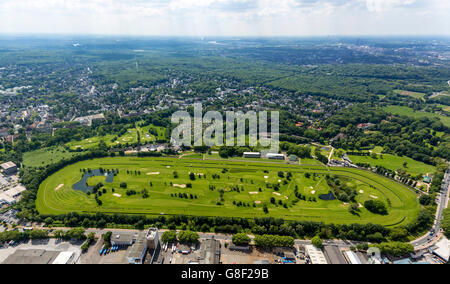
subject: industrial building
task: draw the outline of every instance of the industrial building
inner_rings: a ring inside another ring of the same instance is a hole
[[[138,235],[137,233],[133,233],[122,232],[118,233],[113,233],[111,236],[111,245],[114,246],[132,246],[137,239]]]
[[[146,232],[142,231],[137,234],[132,240],[133,243],[131,249],[128,250],[127,259],[129,264],[143,264],[148,250],[153,252],[158,249],[159,243],[159,236],[157,228],[151,228]],[[126,238],[127,243],[129,238]]]
[[[245,158],[259,158],[261,157],[261,153],[257,152],[244,152],[243,154]]]
[[[68,251],[64,252],[61,252],[52,263],[53,264],[61,264],[59,265],[66,264],[73,264],[75,253],[73,252]]]
[[[0,204],[4,204],[11,205],[17,202],[18,198],[21,196],[22,192],[26,191],[26,188],[20,185],[4,192],[0,193]]]
[[[146,234],[145,232],[140,232],[135,242],[131,248],[128,253],[127,258],[129,264],[143,264],[147,252],[148,246],[147,239],[145,238]]]
[[[269,153],[265,156],[269,159],[281,160],[285,160],[285,156],[282,154]]]
[[[351,251],[347,251],[346,250],[345,255],[350,264],[363,264],[363,263],[356,253]]]
[[[0,165],[0,167],[4,175],[12,175],[16,173],[17,171],[17,167],[14,163],[10,161],[11,162],[7,162]]]
[[[306,253],[308,254],[311,262],[311,264],[328,264],[328,263],[324,254],[320,249],[312,245],[306,245],[305,248]]]
[[[0,189],[5,188],[10,184],[8,180],[4,177],[1,174],[0,177]]]
[[[200,256],[199,263],[202,264],[218,264],[220,263],[221,251],[221,245],[219,241],[213,238],[212,239],[208,239],[202,242],[200,248],[201,251]]]
[[[75,253],[67,251],[62,252],[58,251],[49,251],[42,249],[35,249],[21,250],[19,249],[9,256],[2,264],[73,264],[75,261]]]
[[[328,261],[328,263],[333,264],[348,264],[348,263],[344,257],[340,250],[337,246],[325,246],[324,249],[325,251],[325,255]]]

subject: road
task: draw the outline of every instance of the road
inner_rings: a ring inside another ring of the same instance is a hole
[[[331,158],[332,160],[334,149],[335,151],[334,147],[330,146],[331,148],[330,154],[328,158],[329,161],[331,161]]]
[[[435,223],[433,227],[433,233],[431,236],[430,234],[410,243],[418,250],[424,249],[430,247],[436,243],[442,236],[441,227],[442,222],[443,212],[447,205],[448,197],[450,189],[450,169],[448,169],[445,174],[442,186],[441,193],[440,203],[438,205],[438,209],[437,211]]]

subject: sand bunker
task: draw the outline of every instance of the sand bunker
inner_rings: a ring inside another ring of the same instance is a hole
[[[113,195],[113,196],[118,197],[119,197],[120,199],[121,195],[116,193],[114,194]]]
[[[147,175],[158,175],[161,173],[159,172],[151,172],[147,173]]]
[[[254,195],[259,194],[259,192],[249,192],[249,194]]]
[[[261,204],[261,201],[255,201],[255,204]]]
[[[360,194],[364,194],[364,191],[362,190],[359,191]]]
[[[310,192],[312,193],[310,194],[315,194],[317,192],[314,190]]]
[[[277,192],[273,192],[274,195],[281,196],[281,194]]]
[[[373,195],[370,195],[370,197],[374,199],[378,199],[378,197]]]
[[[270,177],[268,176],[264,176],[265,179],[268,179]]]
[[[281,181],[282,180],[278,180],[279,184]]]
[[[57,191],[63,187],[64,185],[65,184],[62,184],[58,185],[55,189],[55,191]]]
[[[171,166],[167,166],[168,169],[172,167]]]
[[[178,187],[183,189],[186,188],[186,184],[181,185],[179,184],[173,184],[174,187]]]
[[[363,206],[360,202],[358,205],[359,208],[363,208]]]

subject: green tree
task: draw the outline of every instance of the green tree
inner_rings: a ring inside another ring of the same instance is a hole
[[[311,239],[311,241],[312,245],[313,245],[318,248],[322,248],[323,243],[322,239],[318,236],[315,236],[315,237]]]
[[[161,237],[161,241],[164,243],[175,243],[177,240],[177,235],[176,231],[167,231],[163,233]]]
[[[239,234],[235,234],[232,238],[232,242],[236,245],[241,246],[247,246],[251,241],[250,237],[247,234],[243,233],[237,233]]]

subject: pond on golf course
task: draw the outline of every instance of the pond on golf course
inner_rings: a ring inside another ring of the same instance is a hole
[[[336,199],[332,192],[331,191],[327,194],[323,194],[319,196],[319,199],[326,201],[331,201],[336,200]]]
[[[78,183],[74,184],[72,188],[75,190],[83,191],[85,193],[94,189],[92,188],[94,187],[88,186],[87,182],[89,178],[96,176],[105,176],[106,178],[106,183],[112,183],[115,175],[115,172],[107,172],[103,171],[103,172],[98,169],[96,170],[92,170],[88,172],[85,173],[82,178]]]

